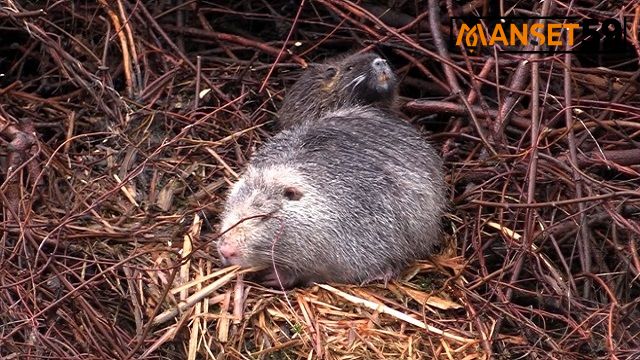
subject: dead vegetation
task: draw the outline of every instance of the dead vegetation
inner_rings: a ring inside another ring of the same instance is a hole
[[[0,139],[2,234],[0,241],[0,358],[127,359],[319,359],[640,359],[640,258],[637,251],[640,234],[640,110],[637,25],[640,20],[638,3],[525,1],[502,4],[509,14],[625,19],[631,51],[625,54],[501,54],[447,46],[450,16],[486,14],[490,1],[397,2],[390,11],[385,2],[365,4],[338,0],[290,1],[65,1],[53,2],[1,0],[0,13]],[[372,49],[387,55],[402,80],[403,111],[441,150],[446,162],[453,206],[445,224],[449,246],[440,257],[408,269],[403,281],[362,287],[325,285],[283,293],[238,281],[238,269],[221,269],[215,251],[217,217],[225,191],[256,147],[273,133],[271,121],[285,91],[306,63],[354,49]]]

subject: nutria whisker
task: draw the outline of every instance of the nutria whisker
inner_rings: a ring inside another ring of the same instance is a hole
[[[357,87],[361,82],[365,80],[366,76],[367,75],[363,74],[358,76],[344,86],[343,89],[345,89],[349,87],[353,84],[353,88]]]

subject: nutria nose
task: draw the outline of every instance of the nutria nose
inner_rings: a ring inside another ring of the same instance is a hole
[[[239,253],[238,247],[228,243],[223,243],[218,246],[218,250],[220,254],[226,262],[231,263],[233,263],[233,259],[238,257]]]
[[[377,58],[373,60],[372,65],[375,69],[386,69],[388,66],[386,60],[385,60],[381,58]]]

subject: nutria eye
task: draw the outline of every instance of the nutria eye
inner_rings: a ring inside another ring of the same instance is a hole
[[[337,74],[337,69],[332,67],[330,67],[326,69],[324,75],[326,80],[330,80],[334,78]]]
[[[352,66],[348,66],[347,69],[347,71],[352,71],[354,67]]]
[[[284,190],[283,194],[285,198],[292,201],[296,201],[300,199],[303,195],[302,191],[299,189],[295,187],[286,187]]]

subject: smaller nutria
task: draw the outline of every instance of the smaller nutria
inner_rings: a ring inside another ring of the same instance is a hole
[[[357,105],[370,105],[382,108],[391,108],[396,101],[397,97],[397,78],[385,60],[373,53],[363,53],[332,60],[325,63],[311,65],[287,92],[278,114],[278,127],[282,129],[287,128],[306,120],[317,120],[324,114],[330,111]]]
[[[445,190],[440,157],[412,126],[370,106],[337,110],[313,122],[305,122],[277,134],[256,152],[240,179],[230,190],[222,216],[221,231],[227,231],[219,240],[218,251],[224,263],[264,269],[260,280],[267,285],[286,288],[318,282],[364,283],[376,280],[388,280],[394,277],[410,262],[428,257],[440,240],[441,218],[446,207]]]

